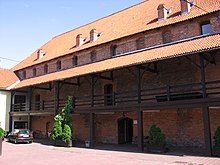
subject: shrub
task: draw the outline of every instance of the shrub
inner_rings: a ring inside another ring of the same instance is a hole
[[[70,141],[72,138],[72,134],[70,126],[65,124],[63,130],[62,136],[62,140],[65,142]]]
[[[61,140],[62,138],[62,123],[63,119],[61,115],[59,114],[55,116],[54,121],[55,119],[54,126],[52,135],[52,139]]]
[[[7,134],[6,133],[0,126],[0,138],[5,138],[3,137]]]
[[[215,132],[214,141],[214,146],[219,147],[220,147],[220,126],[218,126]]]
[[[149,131],[149,144],[156,145],[165,145],[166,143],[166,138],[164,134],[162,132],[160,128],[155,125],[157,124],[152,124]]]
[[[65,142],[71,140],[72,138],[72,117],[71,113],[73,106],[72,107],[73,101],[72,96],[69,96],[68,99],[67,104],[65,106],[58,115],[55,116],[54,121],[55,119],[54,125],[52,137],[55,140],[61,140]]]

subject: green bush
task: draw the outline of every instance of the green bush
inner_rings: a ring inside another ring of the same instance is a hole
[[[62,138],[62,123],[63,119],[61,115],[59,114],[55,116],[54,121],[55,119],[54,126],[52,135],[52,139],[61,140]]]
[[[72,107],[73,101],[73,100],[72,96],[69,96],[68,99],[67,104],[65,106],[58,115],[55,116],[54,121],[54,126],[53,130],[52,137],[54,140],[61,140],[65,142],[71,140],[72,138],[72,117],[71,113],[73,106]]]
[[[165,145],[166,143],[166,138],[164,134],[162,132],[160,128],[155,125],[157,124],[152,124],[149,131],[149,144],[156,145]]]
[[[70,141],[72,138],[72,132],[70,126],[65,124],[63,130],[62,140],[65,142]]]
[[[6,131],[4,131],[0,126],[0,138],[4,138],[5,135],[6,137]]]
[[[220,126],[218,126],[215,132],[214,141],[214,146],[219,147],[220,147]]]

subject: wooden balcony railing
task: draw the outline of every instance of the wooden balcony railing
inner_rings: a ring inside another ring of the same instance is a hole
[[[114,106],[126,104],[131,104],[138,103],[139,99],[141,103],[153,103],[169,101],[199,99],[204,97],[203,92],[202,83],[193,83],[191,84],[177,85],[154,88],[142,89],[138,94],[138,91],[131,91],[121,92],[109,94],[103,95],[105,94],[94,95],[93,97],[90,95],[87,96],[73,97],[74,101],[73,107],[78,109],[83,108],[95,107],[108,106]],[[31,111],[54,111],[57,101],[59,110],[64,107],[67,100],[60,99],[59,101],[52,100],[46,101],[42,101],[31,104]],[[220,81],[214,81],[210,82],[206,82],[205,87],[206,85],[206,94],[205,94],[207,98],[213,98],[220,97]],[[23,103],[21,104],[13,104],[12,109],[13,112],[22,111],[26,111],[30,110],[30,105]]]

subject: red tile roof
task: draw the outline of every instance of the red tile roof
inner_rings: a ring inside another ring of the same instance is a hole
[[[139,4],[116,13],[98,20],[65,33],[55,37],[47,43],[40,48],[47,54],[42,58],[36,61],[37,55],[37,51],[36,51],[12,69],[13,71],[44,62],[64,55],[70,53],[75,52],[104,43],[133,34],[144,31],[168,25],[176,23],[197,17],[220,10],[220,0],[196,0],[196,4],[201,8],[194,6],[189,14],[180,15],[180,0],[147,0]],[[76,43],[76,36],[81,33],[83,37],[88,37],[89,40],[89,34],[92,29],[96,29],[98,32],[102,32],[102,34],[97,41],[90,43],[85,44],[80,47],[75,47]],[[158,22],[157,19],[157,8],[159,4],[164,4],[167,9],[171,8],[172,12],[170,16],[166,20]]]
[[[11,71],[6,69],[0,68],[0,87],[1,89],[5,89],[13,84],[17,81],[19,80],[15,74],[13,74],[15,73]]]
[[[214,35],[208,36],[200,38],[196,38],[194,39],[173,44],[150,49],[143,51],[109,59],[102,61],[86,65],[81,66],[66,70],[45,75],[38,77],[33,78],[24,80],[15,86],[15,88],[20,88],[32,85],[36,85],[56,80],[62,80],[68,78],[80,76],[93,73],[106,71],[110,70],[139,64],[153,61],[176,57],[199,52],[202,52],[214,49],[220,49],[220,34],[216,34]]]

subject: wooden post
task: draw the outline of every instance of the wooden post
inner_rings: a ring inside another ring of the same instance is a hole
[[[95,118],[95,114],[91,112],[90,113],[90,148],[93,148],[94,147],[95,133],[95,126],[94,122]],[[95,106],[94,105],[94,87],[95,85],[94,76],[91,76],[91,107]]]
[[[204,104],[202,107],[203,115],[203,120],[204,130],[205,146],[205,151],[207,156],[212,156],[212,141],[210,127],[210,122],[209,111],[209,107],[208,109],[207,105]]]
[[[144,148],[143,143],[143,112],[140,107],[139,105],[139,107],[139,109],[137,111],[137,116],[138,132],[138,148],[140,152],[143,152]],[[141,102],[141,71],[139,67],[137,69],[137,88],[138,98],[138,102],[140,105]]]
[[[205,67],[204,60],[202,56],[200,56],[200,61],[201,73],[201,77],[202,91],[203,98],[206,98],[207,97],[206,92],[206,82]]]
[[[59,86],[59,82],[53,82],[55,83],[54,86],[54,110],[55,116],[58,112],[59,108],[59,91],[60,93]]]
[[[29,111],[32,111],[32,102],[33,88],[31,87],[29,87]],[[31,117],[29,112],[28,115],[28,129],[31,130]]]

